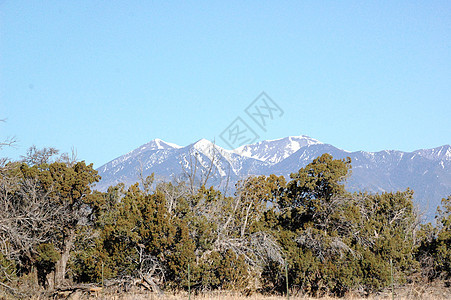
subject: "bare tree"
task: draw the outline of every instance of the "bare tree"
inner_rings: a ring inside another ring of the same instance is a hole
[[[190,149],[188,157],[185,157],[186,165],[184,164],[182,158],[181,166],[183,174],[183,178],[187,180],[188,185],[193,196],[195,194],[196,190],[202,186],[207,186],[208,182],[213,177],[217,170],[217,164],[219,160],[218,155],[219,152],[214,143],[213,143],[211,147],[207,149],[208,153],[206,154],[210,162],[205,165],[200,158],[201,153],[195,149]]]
[[[39,149],[34,145],[27,150],[27,154],[21,157],[23,163],[24,161],[27,165],[32,166],[37,165],[37,166],[45,164],[50,164],[54,162],[61,162],[65,164],[70,167],[74,166],[78,159],[77,157],[77,153],[76,149],[72,146],[71,153],[64,153],[58,154],[61,152],[55,148],[51,147],[47,147]]]
[[[30,166],[37,165],[41,165],[46,163],[50,163],[52,162],[52,158],[59,154],[59,150],[56,149],[52,147],[47,148],[39,149],[34,145],[27,150],[27,154],[26,155],[21,157],[23,162],[27,163]]]
[[[51,199],[50,195],[51,191],[46,191],[42,190],[37,179],[31,178],[21,178],[8,170],[0,170],[1,175],[0,184],[0,239],[2,242],[0,246],[0,252],[9,259],[17,262],[22,269],[27,270],[37,276],[36,270],[34,267],[36,260],[36,247],[40,244],[50,242],[53,238],[55,229],[63,224],[61,219],[55,217],[61,214],[63,207],[57,205]],[[48,284],[53,285],[53,279]]]
[[[0,142],[0,150],[4,147],[10,147],[15,146],[13,145],[17,143],[17,141],[15,137],[9,137],[4,140]]]
[[[157,190],[163,193],[165,197],[166,201],[167,210],[170,215],[174,215],[173,214],[175,207],[180,200],[192,195],[192,191],[183,184],[176,183],[176,182],[172,183],[162,182],[157,185]]]
[[[138,173],[139,171],[139,176],[140,182],[146,195],[149,195],[152,189],[152,187],[155,181],[155,177],[154,173],[146,177],[144,177],[144,168],[141,159],[139,159],[139,168]]]
[[[62,153],[58,159],[58,161],[62,162],[71,167],[75,165],[78,160],[78,155],[77,151],[73,146],[71,149],[71,153]]]

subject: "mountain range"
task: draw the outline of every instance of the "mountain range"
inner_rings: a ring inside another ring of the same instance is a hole
[[[253,175],[267,175],[271,174],[282,175],[289,179],[289,174],[297,171],[325,152],[337,159],[351,157],[352,173],[345,183],[348,191],[380,192],[413,189],[415,193],[414,200],[427,221],[431,220],[441,199],[451,194],[451,145],[446,145],[435,148],[418,150],[411,152],[388,150],[373,152],[360,151],[352,152],[346,151],[304,135],[264,141],[253,144],[245,145],[233,150],[227,150],[218,146],[207,140],[203,139],[184,147],[158,139],[153,140],[124,155],[120,156],[97,169],[102,178],[95,188],[103,192],[110,186],[121,182],[128,186],[153,173],[157,180],[186,180],[194,177],[198,184],[208,178],[208,184],[225,191],[232,192],[234,184],[240,179]]]

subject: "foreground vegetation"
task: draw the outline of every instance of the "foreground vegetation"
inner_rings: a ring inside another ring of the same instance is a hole
[[[59,157],[54,149],[39,150],[32,148],[22,162],[3,161],[0,166],[0,288],[6,293],[14,294],[39,288],[48,290],[84,283],[124,287],[138,284],[157,293],[166,290],[190,291],[197,293],[222,290],[236,291],[245,294],[260,293],[282,295],[287,289],[311,296],[344,296],[350,292],[364,296],[388,288],[393,280],[398,285],[427,280],[449,279],[451,255],[451,196],[443,200],[434,225],[421,225],[412,201],[413,190],[380,194],[348,193],[342,184],[350,172],[350,160],[335,160],[328,153],[318,157],[309,165],[292,174],[289,181],[275,175],[250,177],[237,184],[235,195],[229,197],[193,177],[180,182],[155,182],[151,176],[128,188],[121,184],[109,188],[107,192],[92,191],[91,186],[100,179],[93,167],[64,155]]]

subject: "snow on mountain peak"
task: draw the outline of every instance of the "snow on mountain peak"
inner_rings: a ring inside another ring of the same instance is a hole
[[[193,144],[193,148],[197,150],[202,152],[206,151],[210,151],[214,145],[213,143],[206,139],[202,138]]]
[[[424,149],[415,151],[415,154],[416,153],[426,158],[434,160],[441,159],[445,160],[446,161],[450,161],[451,159],[451,145],[444,145],[442,146],[430,149]]]
[[[297,136],[290,136],[282,138],[280,138],[272,140],[266,140],[262,142],[271,142],[287,140],[288,141],[300,142],[302,141],[307,144],[321,144],[323,143],[319,141],[306,135],[301,135]],[[259,143],[261,143],[260,141]]]
[[[143,148],[151,150],[173,149],[178,149],[182,147],[175,144],[167,142],[164,141],[158,138],[157,138],[142,146]]]
[[[279,162],[283,160],[301,148],[307,146],[317,144],[323,144],[317,140],[304,135],[299,136],[291,136],[283,138],[272,140],[267,140],[248,145],[244,145],[234,150],[235,153],[238,153],[244,156],[268,162],[274,164]]]

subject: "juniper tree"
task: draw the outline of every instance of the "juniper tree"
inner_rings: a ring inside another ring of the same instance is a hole
[[[274,189],[273,209],[266,213],[265,219],[268,226],[277,228],[279,242],[282,247],[289,266],[290,283],[305,292],[318,296],[324,294],[342,295],[350,289],[360,287],[368,291],[387,285],[389,277],[389,260],[393,258],[396,270],[401,281],[403,274],[413,271],[416,265],[412,254],[415,244],[415,236],[418,225],[418,219],[412,203],[412,192],[385,193],[380,195],[354,194],[345,191],[344,181],[348,175],[351,165],[350,159],[337,160],[328,154],[324,154],[296,173],[291,174],[291,181]],[[282,289],[284,285],[284,277],[279,273],[267,268],[264,274],[266,282]]]
[[[62,285],[65,279],[67,263],[70,257],[70,252],[74,245],[78,226],[88,223],[90,211],[89,206],[97,202],[96,194],[92,193],[90,188],[91,184],[98,181],[100,177],[94,169],[92,164],[86,166],[85,162],[78,162],[71,166],[65,163],[59,162],[54,162],[50,164],[46,163],[30,166],[24,163],[20,164],[20,174],[24,180],[33,180],[37,181],[39,188],[48,197],[41,199],[43,207],[49,202],[55,209],[47,213],[52,217],[49,223],[53,231],[48,233],[48,239],[58,250],[60,254],[60,258],[56,261],[54,271],[54,282],[56,286]]]

